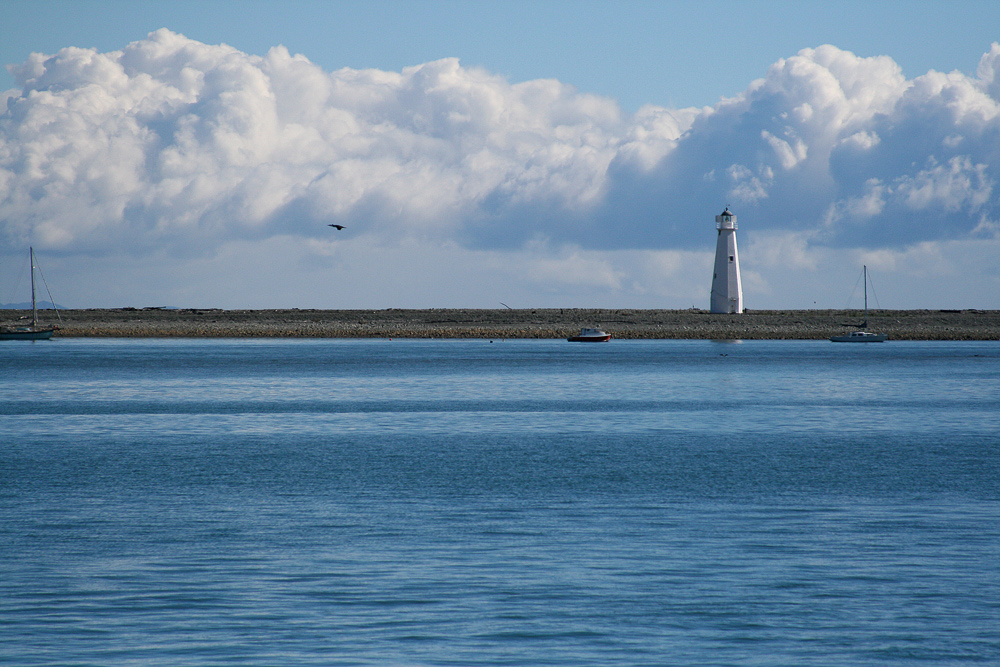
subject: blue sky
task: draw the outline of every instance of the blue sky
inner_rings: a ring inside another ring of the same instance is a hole
[[[723,96],[731,96],[762,75],[770,64],[803,48],[831,44],[861,56],[890,55],[910,78],[930,70],[973,72],[979,58],[1000,33],[1000,3],[974,0],[930,1],[911,0],[814,2],[790,1],[638,1],[546,0],[494,2],[487,0],[306,1],[216,0],[1,0],[0,9],[0,62],[21,63],[32,51],[54,53],[64,46],[94,47],[103,52],[118,49],[163,26],[207,44],[225,43],[257,56],[280,43],[329,71],[343,67],[393,70],[447,57],[458,57],[465,66],[480,66],[515,81],[554,77],[583,91],[614,97],[630,112],[648,103],[671,107],[713,105]],[[13,79],[6,72],[0,73],[0,89],[12,87]]]
[[[869,264],[885,307],[1000,307],[998,187],[1000,144],[1000,2],[294,2],[0,0],[0,61],[14,68],[0,77],[0,183],[0,281],[11,282],[7,271],[30,243],[40,255],[57,300],[76,306],[364,307],[574,306],[683,308],[708,305],[715,214],[729,203],[738,214],[747,308],[844,307],[862,264]],[[331,237],[329,222],[345,224],[345,231]],[[24,300],[0,290],[0,302]]]

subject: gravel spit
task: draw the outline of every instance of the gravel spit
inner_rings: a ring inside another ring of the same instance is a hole
[[[120,308],[61,310],[58,337],[169,337],[406,338],[559,339],[578,333],[581,327],[597,327],[610,333],[616,339],[823,339],[852,330],[862,321],[861,311],[827,310],[751,310],[739,315],[712,314],[705,310],[595,309],[565,308],[511,309],[255,310]],[[886,333],[891,340],[1000,340],[1000,310],[869,310],[869,330]],[[31,314],[9,309],[0,318],[6,323]],[[53,311],[40,311],[40,319],[47,323],[57,321]]]

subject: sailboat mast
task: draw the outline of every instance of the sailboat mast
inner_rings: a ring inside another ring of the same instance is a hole
[[[867,308],[868,310],[867,301],[867,268],[865,264],[863,268],[864,276],[864,316],[865,326],[867,326]]]
[[[33,248],[29,247],[30,272],[31,276],[32,315],[32,327],[37,327],[37,309],[35,291],[34,269],[35,269],[33,252]]]

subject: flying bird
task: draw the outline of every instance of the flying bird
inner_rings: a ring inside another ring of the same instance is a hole
[[[335,229],[340,230],[344,229],[344,226],[339,224],[329,224],[328,226],[334,227]]]

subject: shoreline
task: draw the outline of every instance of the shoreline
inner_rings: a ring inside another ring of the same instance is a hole
[[[698,309],[681,310],[550,308],[524,309],[414,309],[346,310],[288,309],[256,310],[123,308],[115,309],[71,309],[58,311],[58,321],[53,310],[39,311],[43,323],[59,323],[56,337],[131,338],[252,338],[267,337],[294,338],[407,338],[564,339],[579,332],[581,327],[597,327],[620,339],[822,339],[856,329],[862,318],[861,310],[749,310],[740,315],[714,314]],[[1000,340],[1000,310],[869,310],[869,330],[888,334],[890,340]],[[0,319],[7,324],[31,315],[29,310],[1,310]]]

